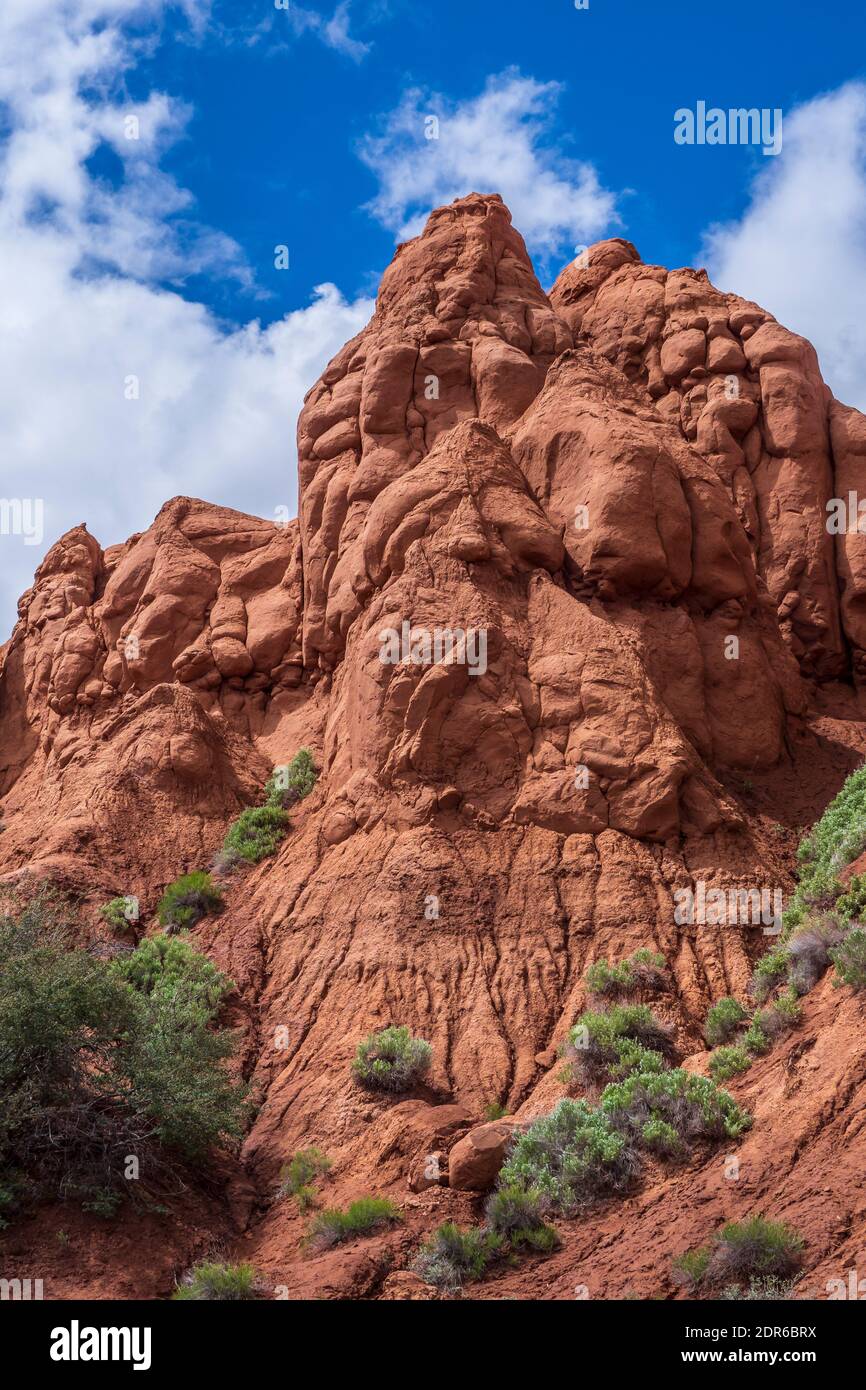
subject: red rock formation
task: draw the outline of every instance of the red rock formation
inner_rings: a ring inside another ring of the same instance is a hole
[[[423,1177],[424,1157],[459,1144],[492,1099],[524,1119],[561,1096],[554,1053],[584,1001],[583,974],[591,961],[649,945],[665,954],[676,988],[666,1010],[684,1056],[702,1050],[701,1025],[710,1000],[744,988],[762,931],[677,924],[674,892],[694,884],[790,889],[796,831],[815,817],[866,748],[866,727],[853,685],[866,669],[866,554],[859,534],[828,535],[825,503],[857,487],[866,446],[864,417],[832,400],[811,347],[755,306],[715,290],[702,272],[645,267],[627,241],[603,242],[562,274],[547,299],[501,199],[473,195],[433,214],[422,236],[400,249],[383,279],[374,320],[331,363],[307,398],[299,425],[299,521],[286,529],[184,497],[168,502],[148,532],[104,553],[81,526],[48,552],[0,659],[0,866],[7,877],[58,878],[83,897],[85,932],[99,934],[94,908],[115,893],[136,894],[149,914],[167,880],[206,863],[236,813],[302,743],[314,748],[322,776],[278,855],[228,885],[229,912],[196,928],[197,941],[237,980],[243,1063],[261,1101],[222,1215],[268,1278],[306,1296],[423,1297],[409,1276],[385,1284],[384,1256],[405,1267],[420,1233],[442,1219],[471,1217],[476,1199]],[[659,1260],[672,1254],[671,1203],[683,1243],[757,1196],[812,1222],[815,1270],[831,1249],[829,1200],[804,1210],[793,1179],[839,1075],[853,1078],[834,1123],[847,1158],[826,1180],[833,1201],[844,1200],[846,1168],[864,1157],[843,1121],[863,1079],[859,1033],[827,994],[806,1026],[827,1031],[807,1080],[795,1045],[748,1074],[748,1100],[765,1071],[778,1108],[758,1100],[749,1150],[760,1176],[733,1196],[710,1159],[687,1179],[702,1184],[702,1215],[685,1216],[678,1188],[658,1174],[628,1211],[596,1214],[546,1267],[550,1296],[565,1296],[603,1228],[618,1260],[597,1265],[600,1297],[664,1287]],[[406,1227],[346,1253],[301,1260],[295,1209],[271,1200],[281,1162],[310,1143],[332,1155],[334,1192],[393,1191],[406,1206]],[[360,1037],[393,1021],[432,1041],[435,1057],[424,1099],[384,1102],[354,1087],[348,1065]],[[105,1291],[74,1263],[56,1270],[57,1292]],[[468,637],[472,660],[447,660],[454,633]],[[165,1293],[165,1252],[142,1291]],[[201,1245],[201,1229],[174,1246],[179,1263]],[[496,1288],[536,1297],[517,1274]],[[787,1170],[770,1166],[783,1127]],[[787,1126],[795,1090],[806,1110]],[[864,1228],[847,1197],[850,1229]]]

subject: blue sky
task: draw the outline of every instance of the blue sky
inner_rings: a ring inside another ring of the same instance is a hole
[[[572,1],[339,0],[211,0],[3,0],[0,21],[0,498],[39,499],[45,518],[40,535],[0,535],[0,642],[12,628],[16,601],[49,544],[81,519],[105,545],[146,527],[163,501],[181,491],[264,515],[296,503],[294,429],[299,404],[326,361],[369,317],[375,286],[400,237],[416,231],[430,207],[473,189],[502,192],[547,284],[578,246],[609,234],[629,237],[647,262],[707,265],[716,284],[753,297],[817,344],[827,380],[841,398],[866,407],[866,17],[859,6],[775,0],[699,7],[658,6],[631,0]],[[773,159],[754,147],[681,146],[673,140],[675,110],[697,104],[782,109],[785,114],[783,153]],[[439,140],[423,139],[424,117],[440,118]],[[290,269],[274,269],[274,247],[289,247]]]

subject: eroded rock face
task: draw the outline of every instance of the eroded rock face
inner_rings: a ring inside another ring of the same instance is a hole
[[[837,542],[827,528],[829,500],[844,497],[859,455],[857,413],[836,404],[822,379],[813,347],[755,304],[714,289],[704,271],[644,266],[631,243],[615,240],[590,248],[587,264],[572,264],[562,272],[551,292],[551,304],[568,323],[577,342],[586,342],[621,371],[708,463],[728,493],[754,557],[754,566],[772,601],[779,628],[805,675],[824,681],[862,671],[863,633],[856,618],[861,592],[858,570],[863,538],[858,532]]]
[[[196,941],[237,981],[243,1066],[261,1100],[243,1156],[267,1214],[252,1221],[253,1254],[282,1283],[310,1291],[317,1269],[284,1269],[301,1231],[286,1204],[269,1206],[281,1166],[295,1149],[316,1144],[333,1156],[341,1197],[392,1187],[412,1205],[417,1231],[433,1228],[437,1202],[464,1200],[435,1176],[473,1147],[463,1137],[493,1100],[523,1119],[559,1099],[554,1055],[586,998],[582,978],[591,961],[648,946],[665,954],[675,987],[667,1012],[683,1056],[698,1052],[708,1002],[743,988],[765,941],[760,925],[719,928],[677,919],[677,894],[696,885],[788,890],[795,829],[817,815],[866,747],[866,731],[853,686],[817,686],[866,671],[866,552],[859,532],[827,533],[826,502],[864,485],[866,423],[829,396],[811,348],[756,306],[714,290],[703,273],[644,266],[629,242],[601,242],[545,295],[500,198],[475,194],[437,212],[386,271],[372,323],[332,361],[309,395],[299,424],[300,520],[285,528],[185,497],[169,501],[148,531],[106,551],[80,526],[46,556],[0,659],[0,873],[60,879],[85,899],[85,933],[97,930],[95,908],[117,892],[140,896],[146,920],[167,880],[207,863],[240,808],[255,802],[272,766],[311,746],[321,775],[278,855],[227,886],[227,912],[196,927]],[[428,1090],[392,1105],[358,1090],[349,1068],[359,1038],[393,1022],[434,1044]],[[409,1261],[410,1238],[393,1232],[359,1258],[324,1257],[319,1274],[331,1296],[411,1296],[387,1291],[388,1260]]]

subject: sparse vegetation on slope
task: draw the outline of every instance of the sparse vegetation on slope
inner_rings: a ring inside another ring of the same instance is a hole
[[[260,1299],[263,1295],[254,1267],[248,1264],[223,1264],[215,1262],[204,1262],[195,1266],[176,1289],[172,1296],[174,1301],[250,1301]]]
[[[390,1026],[370,1036],[359,1044],[352,1066],[353,1075],[360,1084],[369,1089],[399,1093],[411,1089],[428,1071],[432,1058],[432,1048],[428,1042],[412,1037],[407,1026]]]
[[[222,890],[211,878],[210,874],[204,871],[196,871],[179,878],[167,887],[157,909],[160,924],[169,933],[191,928],[205,916],[221,911],[223,904]]]
[[[731,1286],[741,1289],[754,1287],[755,1281],[771,1279],[786,1281],[792,1279],[802,1265],[804,1242],[801,1236],[785,1224],[756,1215],[742,1222],[725,1224],[716,1234],[711,1244],[679,1255],[673,1262],[674,1276],[693,1291],[725,1288],[729,1298]]]

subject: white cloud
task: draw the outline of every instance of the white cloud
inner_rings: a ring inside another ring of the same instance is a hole
[[[273,53],[289,46],[281,37],[281,25],[288,24],[295,36],[301,36],[308,32],[313,33],[328,47],[360,64],[373,45],[356,39],[350,33],[350,0],[341,0],[329,20],[318,11],[304,8],[291,0],[287,0],[250,29],[242,24],[223,27],[224,35],[243,35],[243,41],[249,46],[254,46],[264,39],[268,40]]]
[[[602,187],[593,165],[559,156],[544,143],[562,87],[558,82],[540,83],[511,69],[489,78],[482,93],[474,99],[452,104],[443,95],[415,89],[406,92],[399,106],[386,117],[382,131],[361,141],[360,156],[379,179],[380,189],[368,209],[401,239],[417,235],[431,209],[473,191],[501,193],[530,249],[546,260],[565,247],[597,239],[616,218],[616,196]],[[439,118],[439,139],[427,138],[424,121],[431,115]]]
[[[366,298],[348,304],[333,285],[319,287],[313,302],[264,329],[257,321],[229,330],[205,307],[155,285],[157,279],[181,285],[188,275],[202,272],[253,282],[240,248],[229,238],[196,222],[191,197],[159,168],[161,153],[182,131],[189,112],[165,94],[155,93],[138,105],[116,99],[118,77],[134,62],[142,39],[141,21],[157,20],[170,8],[168,0],[4,0],[0,16],[0,128],[9,131],[0,153],[0,497],[45,499],[45,545],[26,545],[22,536],[0,534],[0,643],[11,629],[18,595],[28,587],[43,552],[63,531],[83,520],[105,545],[146,527],[166,498],[182,492],[268,516],[278,506],[295,507],[294,426],[303,397],[329,358],[364,325],[373,308]],[[89,176],[85,161],[105,141],[124,161],[125,178],[112,189]],[[128,141],[123,120],[137,115],[141,138]],[[127,400],[126,379],[138,377],[140,398]],[[189,14],[199,23],[206,7],[189,2]],[[124,25],[135,19],[135,39]]]
[[[718,287],[754,299],[789,327],[811,339],[817,349],[825,377],[837,398],[866,410],[866,166],[866,85],[857,81],[805,103],[785,116],[782,153],[766,164],[752,186],[750,204],[740,221],[708,229],[700,258]]]

